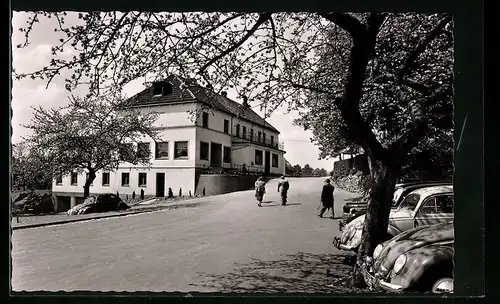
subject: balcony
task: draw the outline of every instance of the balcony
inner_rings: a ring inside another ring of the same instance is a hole
[[[249,134],[245,134],[244,137],[241,133],[239,136],[233,135],[232,138],[232,143],[237,145],[238,144],[245,144],[250,143],[258,145],[275,149],[284,150],[284,143],[282,142],[278,142],[275,140],[271,141],[269,137],[268,138],[267,136],[265,141],[262,137],[260,138],[259,139],[258,135],[250,136]]]
[[[249,166],[234,164],[225,164],[223,165],[212,165],[208,167],[204,166],[201,168],[203,174],[222,174],[243,175],[264,175],[265,171],[264,166]],[[270,173],[269,176],[278,176],[281,174],[274,173]]]

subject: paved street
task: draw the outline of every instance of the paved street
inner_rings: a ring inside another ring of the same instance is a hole
[[[77,290],[110,291],[214,291],[256,291],[279,292],[292,291],[315,292],[324,291],[343,292],[342,279],[351,268],[341,263],[342,255],[332,246],[332,237],[338,233],[338,220],[317,217],[320,192],[324,178],[290,179],[289,206],[280,206],[276,181],[270,182],[267,187],[268,194],[264,201],[271,201],[258,209],[253,196],[253,190],[205,198],[203,203],[188,204],[183,208],[130,216],[13,231],[12,239],[12,286],[14,291],[28,290],[72,291]],[[356,195],[337,189],[335,193],[337,215],[341,214],[343,200]],[[332,270],[334,276],[327,279],[325,272],[327,268]],[[331,288],[325,286],[333,283],[339,285]]]

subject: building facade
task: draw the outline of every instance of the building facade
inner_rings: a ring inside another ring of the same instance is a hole
[[[230,174],[235,176],[252,173],[271,176],[284,174],[285,166],[283,145],[279,141],[280,132],[255,113],[244,101],[241,105],[223,95],[217,95],[193,82],[176,76],[170,76],[163,82],[155,84],[129,99],[129,107],[141,112],[155,111],[159,116],[154,126],[161,130],[159,138],[155,141],[146,137],[138,143],[133,143],[138,150],[148,149],[151,153],[150,166],[145,166],[122,163],[115,172],[98,172],[90,188],[90,194],[105,193],[118,193],[122,196],[127,195],[131,196],[134,191],[138,197],[142,189],[146,196],[164,197],[168,195],[169,188],[177,196],[181,190],[183,195],[198,194],[201,190],[197,188],[200,177],[204,174]],[[83,201],[83,188],[86,178],[85,174],[74,173],[54,181],[53,192],[63,210]]]

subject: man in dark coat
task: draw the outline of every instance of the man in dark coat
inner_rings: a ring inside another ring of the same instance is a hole
[[[332,211],[332,215],[331,217],[333,220],[334,216],[334,198],[333,193],[335,189],[335,187],[330,183],[330,179],[326,179],[325,183],[323,186],[321,196],[322,208],[318,216],[322,217],[326,210],[331,209]]]
[[[280,192],[281,196],[282,205],[286,205],[287,201],[287,194],[289,187],[289,182],[284,178],[286,177],[282,176],[281,177],[278,183],[278,192]]]

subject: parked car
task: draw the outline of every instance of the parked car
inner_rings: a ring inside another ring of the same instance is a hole
[[[453,185],[441,185],[421,188],[414,190],[405,197],[397,209],[391,209],[389,216],[389,222],[386,240],[387,240],[405,231],[417,226],[437,224],[450,221],[454,219],[453,208],[454,201],[453,196]],[[356,218],[346,225],[342,231],[340,237],[335,237],[333,242],[336,247],[342,250],[357,252],[360,244],[363,227],[366,214]]]
[[[45,214],[50,213],[54,211],[53,205],[53,201],[52,192],[49,190],[34,190],[32,191],[25,191],[15,194],[12,200],[11,209],[13,214]]]
[[[91,196],[87,197],[83,203],[72,208],[66,213],[69,215],[76,215],[94,213],[107,212],[112,211],[125,210],[130,208],[120,197],[114,194],[100,194],[96,196]]]
[[[370,289],[381,290],[392,292],[414,291],[416,292],[453,293],[453,289],[454,227],[452,222],[426,226],[419,226],[402,233],[392,239],[381,244],[376,247],[372,257],[368,257],[360,267],[365,280]]]
[[[428,182],[412,182],[396,184],[394,193],[392,201],[392,205],[391,209],[397,209],[405,197],[414,190],[425,187],[441,185],[452,185],[452,182],[448,181],[430,181]],[[367,205],[367,200],[363,201],[360,201],[356,203],[348,203],[343,206],[343,219],[339,223],[339,230],[342,231],[343,227],[350,222],[356,218],[366,213]]]

